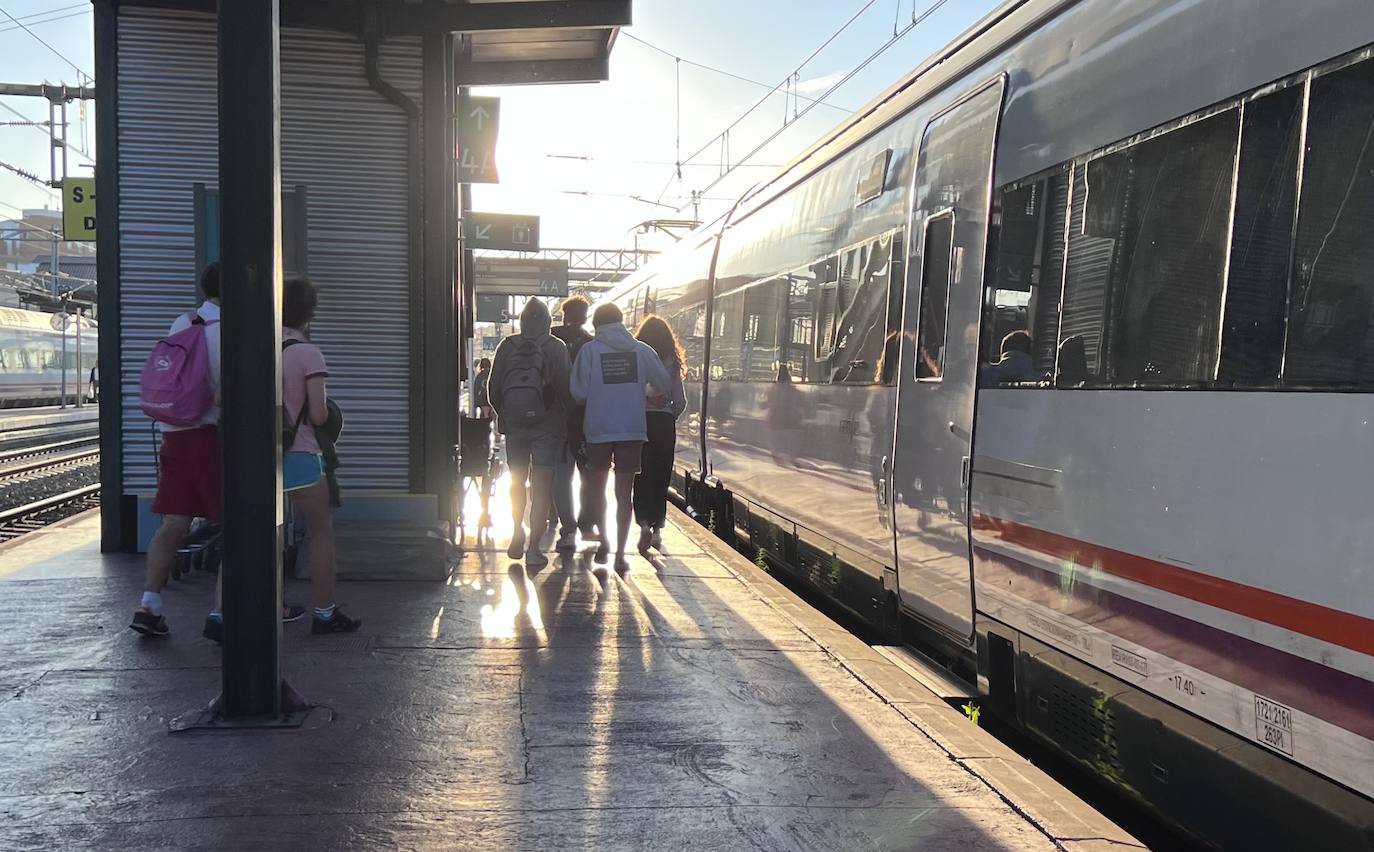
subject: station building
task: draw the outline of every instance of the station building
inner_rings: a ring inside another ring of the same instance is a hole
[[[458,241],[461,197],[454,161],[459,86],[593,81],[606,79],[615,33],[630,21],[630,0],[538,0],[461,4],[423,2],[280,0],[280,153],[283,269],[308,275],[319,287],[322,302],[311,333],[330,361],[329,392],[346,414],[340,474],[346,504],[339,514],[341,574],[388,553],[400,571],[442,571],[446,522],[452,517],[461,366],[471,324]],[[108,551],[142,551],[158,522],[149,510],[157,481],[157,432],[138,406],[137,381],[146,356],[177,315],[195,309],[199,274],[219,250],[217,26],[215,3],[202,0],[96,0],[99,171],[97,176],[102,398],[102,547]],[[233,358],[233,340],[224,341],[224,359]]]

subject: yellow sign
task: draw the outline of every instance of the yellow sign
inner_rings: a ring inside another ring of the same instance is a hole
[[[63,178],[63,221],[64,237],[68,240],[96,240],[96,182],[94,177],[69,178]]]

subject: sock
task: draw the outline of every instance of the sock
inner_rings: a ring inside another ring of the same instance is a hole
[[[223,621],[222,612],[221,610],[216,609],[209,611],[208,618],[212,620],[221,622]]]
[[[336,609],[336,604],[332,604],[327,607],[322,608],[318,607],[313,608],[315,618],[323,621],[327,621],[331,619]]]
[[[149,610],[153,615],[158,616],[162,615],[163,610],[162,603],[162,598],[161,593],[145,591],[142,596],[141,607]]]

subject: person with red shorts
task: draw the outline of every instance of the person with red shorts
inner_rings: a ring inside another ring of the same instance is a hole
[[[206,299],[193,315],[205,324],[205,338],[215,402],[196,425],[183,427],[164,425],[159,460],[158,490],[151,509],[162,517],[161,525],[151,540],[147,555],[144,593],[130,625],[131,629],[148,636],[166,636],[169,631],[163,612],[162,595],[179,549],[189,534],[193,520],[198,517],[217,523],[221,520],[221,468],[219,436],[221,364],[220,326],[220,276],[218,263],[211,263],[203,272],[200,285]],[[172,325],[168,336],[186,330],[193,322],[192,315],[182,315]]]
[[[617,534],[616,571],[628,570],[625,554],[632,513],[632,493],[635,475],[640,469],[641,451],[646,440],[646,398],[667,393],[672,381],[658,354],[649,345],[636,339],[624,325],[622,311],[610,302],[597,308],[593,315],[594,339],[581,347],[572,372],[570,387],[572,398],[585,405],[583,428],[587,444],[589,491],[598,500],[592,514],[603,534],[594,558],[597,565],[607,562],[605,484],[611,469],[614,465],[617,508]]]

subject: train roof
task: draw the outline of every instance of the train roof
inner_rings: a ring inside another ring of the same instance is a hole
[[[11,328],[20,328],[51,332],[56,330],[53,325],[53,314],[8,307],[0,307],[0,327]],[[83,317],[82,324],[84,328],[95,329],[97,325],[96,321]]]

